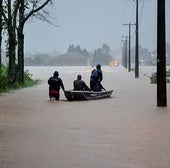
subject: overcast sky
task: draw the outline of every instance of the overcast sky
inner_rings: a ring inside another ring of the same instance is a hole
[[[81,49],[86,49],[89,51],[94,51],[94,49],[100,48],[104,43],[108,45],[112,51],[119,50],[122,46],[122,36],[128,35],[128,26],[123,26],[123,22],[125,24],[130,22],[135,24],[135,9],[136,5],[134,0],[55,0],[55,7],[51,10],[53,15],[57,18],[57,22],[58,28],[39,21],[34,19],[32,22],[28,22],[25,27],[25,52],[32,52],[30,53],[42,52],[51,53],[55,51],[62,53],[66,52],[68,46],[72,44],[76,45],[80,45]],[[149,49],[151,51],[156,48],[157,22],[157,0],[142,0],[139,4],[139,41],[142,47]],[[170,13],[168,6],[170,7],[170,0],[166,0],[166,13],[167,41],[170,41],[170,17],[169,19]],[[132,26],[131,30],[132,46],[136,45],[135,44],[135,26]]]

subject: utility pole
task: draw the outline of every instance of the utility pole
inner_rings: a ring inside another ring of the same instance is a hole
[[[157,105],[158,107],[163,106],[167,106],[167,98],[166,81],[166,33],[165,26],[166,28],[165,21],[165,0],[157,0],[157,36]]]
[[[136,33],[135,31],[136,35],[135,50],[135,78],[139,78],[139,37],[138,22],[138,8],[139,0],[134,0],[132,1],[136,1]]]
[[[123,55],[122,60],[122,64],[127,70],[127,64],[128,50],[127,43],[128,39],[127,41],[128,37],[129,36],[123,36],[121,37],[125,38],[123,47],[123,51],[122,55]]]
[[[125,50],[126,54],[125,61],[125,67],[127,70],[127,64],[128,52],[128,48],[127,44],[128,40],[128,36],[125,36],[125,40],[126,38],[125,43]]]
[[[128,62],[128,72],[132,71],[131,70],[131,24],[129,22],[129,55],[128,59],[129,57]]]
[[[124,25],[128,25],[129,27],[129,49],[128,62],[128,70],[130,73],[131,69],[131,25],[137,25],[135,24],[131,24],[129,21],[129,24],[122,24]]]
[[[138,0],[136,0],[136,40],[135,55],[135,78],[139,78],[139,49],[138,51],[139,45],[139,39],[138,35],[139,37],[138,33],[139,35],[138,26]]]

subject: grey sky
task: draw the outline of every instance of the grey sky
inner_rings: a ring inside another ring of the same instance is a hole
[[[108,44],[111,50],[117,50],[122,46],[121,42],[122,36],[128,35],[128,26],[123,26],[122,23],[135,23],[135,4],[134,0],[55,0],[55,6],[52,12],[56,14],[58,27],[54,27],[45,23],[35,20],[26,24],[25,31],[25,51],[33,53],[36,52],[54,52],[52,51],[64,52],[67,50],[68,46],[72,44],[81,46],[81,48],[85,48],[89,51],[99,48],[104,44]],[[157,0],[146,0],[139,2],[139,41],[142,46],[151,50],[156,49],[156,40],[157,4]],[[170,1],[166,0],[166,5],[167,34],[167,40],[170,41],[169,35],[169,31],[170,27],[168,6],[170,6]],[[132,34],[132,47],[135,43],[135,26],[132,26],[131,32]]]

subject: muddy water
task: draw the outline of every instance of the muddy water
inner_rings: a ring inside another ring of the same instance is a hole
[[[150,84],[147,76],[154,68],[140,69],[140,78],[135,80],[133,72],[129,73],[124,69],[120,67],[114,68],[103,67],[104,78],[103,85],[108,89],[115,89],[111,98],[99,100],[72,102],[67,102],[61,90],[61,100],[54,103],[48,103],[48,91],[47,80],[54,70],[58,70],[67,90],[72,89],[72,81],[76,78],[77,74],[81,74],[88,85],[91,67],[62,67],[58,68],[50,67],[27,67],[34,78],[42,79],[42,84],[34,87],[19,90],[5,94],[0,97],[0,168],[85,168],[89,167],[100,168],[170,168],[170,162],[170,97],[168,100],[168,107],[164,108],[156,108],[156,86]],[[170,94],[169,84],[167,85],[168,97]]]

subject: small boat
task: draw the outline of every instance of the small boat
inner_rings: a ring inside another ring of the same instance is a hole
[[[91,91],[79,91],[73,90],[69,90],[64,92],[65,96],[68,101],[88,100],[100,99],[105,98],[111,97],[111,95],[113,91],[114,90],[104,91],[95,92]]]

